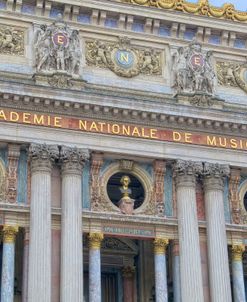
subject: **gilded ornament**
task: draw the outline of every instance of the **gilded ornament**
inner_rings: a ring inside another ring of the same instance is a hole
[[[242,261],[243,254],[245,250],[245,245],[232,245],[232,255],[233,261]]]
[[[0,54],[13,55],[18,55],[23,56],[24,54],[24,31],[18,30],[12,27],[2,26],[0,28]]]
[[[18,227],[16,226],[4,226],[3,231],[3,242],[6,243],[14,243],[15,241],[16,235],[18,231]]]
[[[86,44],[86,61],[89,66],[95,66],[101,68],[108,68],[116,74],[123,77],[131,78],[140,74],[149,75],[161,75],[162,71],[161,64],[161,52],[149,49],[140,49],[132,46],[128,37],[123,37],[119,38],[119,42],[115,43],[109,43],[97,40],[90,42],[88,41]]]
[[[156,255],[160,254],[164,254],[166,251],[166,249],[169,243],[169,239],[159,238],[155,238],[154,241],[154,252]]]
[[[247,22],[247,12],[242,12],[235,9],[234,5],[227,3],[220,7],[211,6],[208,0],[200,0],[196,3],[188,2],[184,0],[121,0],[122,2],[135,4],[143,6],[155,7],[157,8],[171,10],[175,10],[187,13],[198,15],[202,15],[210,17],[225,19],[230,20],[243,22]]]
[[[96,250],[100,249],[102,240],[104,239],[104,237],[103,233],[97,232],[93,233],[90,233],[88,239],[89,237],[89,246],[91,249],[95,249]]]

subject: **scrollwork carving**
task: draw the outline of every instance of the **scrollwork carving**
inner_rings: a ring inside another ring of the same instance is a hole
[[[238,191],[241,177],[240,174],[240,170],[236,169],[232,169],[230,174],[229,183],[229,197],[232,208],[232,215],[233,223],[238,224],[242,223],[241,222],[241,208],[240,203],[239,192]]]

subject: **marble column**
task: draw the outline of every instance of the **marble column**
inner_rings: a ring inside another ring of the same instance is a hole
[[[29,149],[29,155],[31,159],[31,193],[30,216],[30,234],[29,257],[28,284],[28,302],[51,302],[51,178],[52,162],[59,157],[58,147],[45,145],[32,144]]]
[[[134,302],[134,282],[135,268],[130,266],[129,266],[122,268],[123,284],[123,293],[124,299],[123,297],[123,302]]]
[[[101,302],[102,299],[101,294],[101,254],[100,250],[101,246],[101,243],[103,239],[103,234],[98,232],[99,233],[90,233],[89,236],[89,302]]]
[[[29,229],[27,228],[26,227],[24,236],[23,259],[23,264],[22,283],[22,302],[27,302],[28,300],[28,267],[29,249]]]
[[[167,278],[166,259],[166,249],[169,243],[169,239],[157,238],[154,241],[154,253],[155,273],[155,290],[156,302],[167,302],[168,300]]]
[[[61,302],[74,301],[83,301],[83,250],[82,235],[83,237],[82,228],[82,169],[85,161],[88,157],[88,152],[74,148],[71,148],[63,146],[61,149],[62,173],[62,219],[61,242],[61,284],[60,288],[61,296]]]
[[[184,302],[194,301],[199,302],[204,302],[203,291],[203,287],[201,263],[200,252],[199,232],[197,215],[196,200],[196,176],[202,172],[202,165],[203,164],[189,161],[178,160],[174,166],[174,170],[176,174],[177,200],[178,226],[180,253],[181,299]]]
[[[14,226],[4,226],[3,231],[3,247],[2,268],[1,291],[1,302],[13,302],[14,300],[14,279],[15,257],[15,241],[16,235],[18,231],[18,228]]]
[[[242,257],[243,253],[245,250],[245,246],[243,245],[234,244],[232,247],[232,274],[233,290],[233,294],[234,302],[244,302],[246,301],[245,292],[244,275]]]
[[[173,286],[174,302],[181,302],[181,294],[180,289],[181,291],[180,276],[180,265],[179,248],[179,244],[178,240],[174,240],[173,243],[172,250],[172,254],[173,260],[172,258],[173,278]]]
[[[205,203],[207,226],[207,242],[208,250],[209,272],[211,302],[232,302],[231,293],[230,278],[229,267],[228,252],[226,232],[225,223],[223,194],[224,186],[224,178],[228,175],[230,171],[228,166],[225,166],[216,164],[204,163],[204,183]]]

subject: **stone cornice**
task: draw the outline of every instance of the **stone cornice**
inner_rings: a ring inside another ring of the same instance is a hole
[[[79,92],[67,90],[62,97],[60,89],[51,89],[46,87],[12,83],[10,90],[9,84],[0,81],[0,104],[1,108],[8,108],[34,112],[67,115],[84,118],[91,118],[109,121],[125,122],[142,125],[178,129],[202,131],[201,132],[230,135],[236,135],[239,137],[246,137],[247,121],[245,110],[242,108],[238,110],[227,106],[223,109],[200,108],[177,103],[175,99],[168,95],[167,96],[149,93],[144,94],[143,92],[135,91],[130,92],[123,89],[117,89],[111,90],[98,87],[88,84],[84,90]]]

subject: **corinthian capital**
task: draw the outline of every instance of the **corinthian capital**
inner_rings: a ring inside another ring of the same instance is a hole
[[[203,168],[202,163],[198,162],[189,161],[181,160],[177,160],[177,161],[174,166],[174,170],[177,175],[197,175],[202,173]]]
[[[228,176],[230,173],[230,169],[228,165],[222,165],[215,163],[217,164],[208,163],[204,163],[203,175],[207,177],[223,178],[224,177]]]
[[[75,173],[76,169],[80,174],[85,163],[88,159],[89,158],[89,154],[88,150],[84,149],[79,149],[75,147],[74,148],[72,147],[62,146],[60,153],[60,159],[62,162],[62,166],[63,172],[67,172],[72,171],[70,172]]]
[[[58,146],[56,145],[36,144],[31,144],[29,148],[29,157],[31,158],[32,162],[32,170],[41,169],[47,167],[47,168],[51,168],[51,163],[55,161],[55,160],[59,158],[59,153]]]

